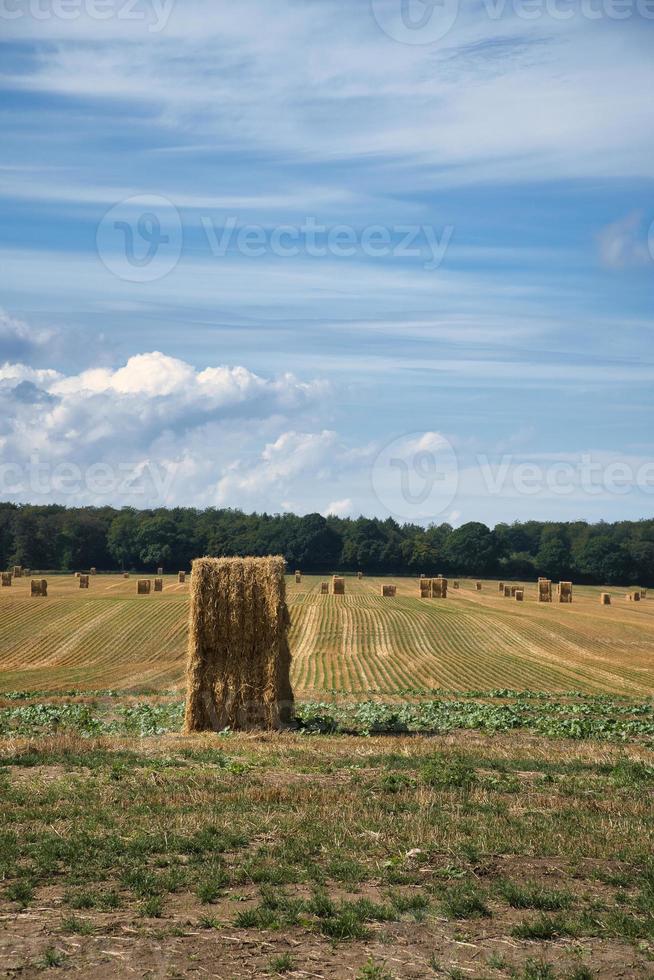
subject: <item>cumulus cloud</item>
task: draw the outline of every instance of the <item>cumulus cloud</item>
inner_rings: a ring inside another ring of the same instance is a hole
[[[240,366],[210,366],[200,370],[184,361],[156,351],[136,355],[114,370],[94,367],[69,377],[51,369],[36,369],[22,363],[7,363],[0,367],[0,442],[3,452],[3,480],[9,471],[12,480],[0,487],[0,497],[63,499],[67,502],[154,504],[183,503],[240,505],[248,495],[260,505],[271,486],[281,489],[309,469],[317,470],[335,438],[333,432],[299,433],[288,431],[290,416],[311,423],[329,389],[323,381],[302,381],[289,374],[266,379]],[[69,499],[61,497],[61,480],[52,473],[63,468],[74,486]],[[88,486],[87,471],[102,472],[100,489]],[[243,453],[253,455],[260,460],[251,469],[242,461]],[[38,490],[33,487],[33,470],[38,469]],[[138,486],[141,499],[132,499]]]
[[[50,332],[43,330],[36,330],[21,320],[11,316],[4,311],[0,309],[0,361],[18,359],[29,359],[34,352],[43,348],[50,338]]]

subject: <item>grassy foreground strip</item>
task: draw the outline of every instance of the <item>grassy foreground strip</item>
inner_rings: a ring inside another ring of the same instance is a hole
[[[143,976],[302,976],[388,980],[410,977],[538,978],[651,977],[654,971],[654,769],[651,751],[641,743],[620,745],[592,740],[565,742],[523,733],[460,731],[433,737],[276,734],[136,737],[65,732],[54,735],[6,735],[0,742],[0,960],[9,975],[40,976],[50,970],[97,977],[122,976],[122,968]]]
[[[633,701],[625,697],[571,693],[564,695],[498,690],[442,694],[438,697],[414,698],[410,701],[388,701],[378,698],[362,701],[340,700],[299,703],[295,709],[300,732],[306,734],[344,734],[401,733],[441,734],[462,729],[495,732],[521,731],[557,738],[629,741],[635,739],[651,744],[654,737],[654,698]],[[111,691],[85,693],[73,691],[67,697],[41,692],[15,692],[0,696],[0,735],[50,734],[65,731],[91,736],[106,734],[151,736],[177,732],[181,727],[185,704],[169,696],[150,699],[127,699],[123,693]]]

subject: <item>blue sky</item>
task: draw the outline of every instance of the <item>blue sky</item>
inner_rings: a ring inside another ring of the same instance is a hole
[[[35,502],[216,505],[280,511],[392,515],[401,520],[619,519],[651,516],[654,487],[652,422],[654,249],[653,7],[602,0],[428,4],[420,0],[242,2],[86,0],[16,0],[0,10],[0,365],[0,497]]]

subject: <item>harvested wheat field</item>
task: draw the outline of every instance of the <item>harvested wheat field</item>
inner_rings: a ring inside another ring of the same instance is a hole
[[[97,977],[312,977],[333,980],[400,980],[442,976],[520,980],[651,979],[654,953],[653,690],[654,603],[599,603],[600,590],[575,586],[573,605],[538,604],[535,583],[525,583],[524,603],[506,600],[494,583],[465,581],[445,599],[419,598],[418,579],[394,579],[395,597],[380,594],[388,579],[347,577],[344,595],[323,594],[319,576],[286,577],[297,720],[291,730],[182,734],[190,582],[164,575],[163,592],[137,596],[133,579],[96,575],[87,591],[71,576],[48,575],[48,597],[30,601],[30,579],[17,580],[0,597],[0,787],[3,799],[0,838],[0,960],[8,975]]]
[[[292,683],[299,696],[322,697],[334,690],[358,695],[427,693],[437,689],[458,690],[505,688],[520,690],[602,692],[640,696],[654,693],[654,599],[631,605],[619,600],[625,589],[575,586],[575,602],[570,605],[537,603],[537,583],[526,583],[523,603],[508,602],[498,593],[497,583],[485,582],[480,593],[472,581],[460,580],[459,590],[449,590],[447,600],[420,599],[418,579],[346,578],[346,595],[324,595],[320,588],[324,577],[304,575],[301,583],[287,575],[287,596],[291,619]],[[189,581],[180,583],[176,574],[163,577],[163,592],[138,597],[132,579],[106,575],[94,576],[92,589],[80,591],[77,578],[49,575],[47,599],[29,602],[29,579],[16,579],[11,589],[0,591],[0,689],[170,689],[183,684],[187,635]],[[381,598],[381,586],[391,582],[397,586],[396,598]],[[600,593],[609,591],[615,601],[609,606],[600,605]]]

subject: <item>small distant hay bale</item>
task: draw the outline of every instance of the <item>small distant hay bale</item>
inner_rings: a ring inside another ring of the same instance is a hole
[[[30,586],[31,596],[47,596],[47,580],[43,579],[32,579]]]
[[[97,570],[96,567],[91,567],[89,570],[89,571],[91,575],[95,575],[97,574]]]
[[[510,588],[510,596],[513,597],[515,596],[517,589],[518,591],[518,586],[514,585],[513,584]]]
[[[332,576],[332,595],[345,595],[345,581],[344,577],[336,576]]]
[[[524,601],[524,590],[522,589],[516,589],[514,593],[515,601],[520,602]]]
[[[538,583],[538,593],[537,598],[539,603],[552,603],[552,585],[551,580],[543,578],[539,578]]]
[[[129,579],[130,576],[128,572],[124,572],[122,576],[124,580],[125,579]]]
[[[432,595],[432,580],[422,577],[420,580],[420,598],[430,598]]]
[[[382,597],[396,597],[396,586],[392,585],[382,584],[381,589],[381,593]]]
[[[511,597],[511,586],[509,585],[504,585],[503,589],[503,593],[504,597]]]
[[[437,598],[447,598],[448,580],[440,576],[437,578],[432,580],[432,597]]]
[[[178,574],[178,583],[181,584],[185,583],[186,578],[186,574],[185,571],[179,571]]]
[[[640,591],[640,595],[641,599],[646,599],[647,597],[647,590],[645,589],[641,589]]]
[[[625,601],[629,602],[632,601],[632,597],[631,593],[626,593],[625,596]]]
[[[420,579],[424,579],[425,578],[425,574],[424,573],[420,573],[419,577]]]
[[[566,581],[561,581],[558,585],[558,599],[559,603],[565,603],[570,604],[573,600],[572,582]]]
[[[277,556],[264,558],[202,558],[194,560],[191,581],[186,706],[184,728],[186,733],[210,730],[219,731],[227,727],[234,729],[278,729],[292,720],[293,693],[290,681],[290,652],[287,636],[290,619],[286,603],[284,558]]]
[[[73,577],[80,578],[81,573],[79,572],[75,572]]]
[[[1,587],[11,587],[12,583],[12,572],[1,572]]]
[[[458,589],[460,588],[460,584],[458,580],[455,580],[453,583],[453,589],[459,590]]]
[[[503,582],[499,582],[498,585],[498,591],[501,593],[505,592],[504,591],[504,584]]]
[[[295,583],[297,584],[301,584],[301,580],[302,578],[301,573],[296,571],[295,574]]]
[[[151,591],[151,581],[148,579],[138,579],[137,582],[137,595],[149,595]]]
[[[14,565],[16,566],[13,566],[13,576],[14,578],[18,578],[22,577],[23,571],[22,566],[18,565]]]
[[[481,591],[482,589],[482,583],[481,581],[477,581],[475,584],[476,591]]]
[[[357,579],[362,579],[363,577],[363,572],[361,571],[357,571]]]
[[[164,574],[164,570],[163,567],[158,567],[156,571],[156,575],[160,577]]]
[[[636,591],[633,595],[633,601],[640,601],[641,597],[640,595],[640,591]]]
[[[86,574],[79,574],[79,589],[89,589],[89,584],[90,576]]]
[[[325,581],[322,581],[320,587],[320,594],[329,594],[329,582]]]
[[[163,592],[163,578],[157,576],[154,580],[154,592]]]
[[[611,605],[611,595],[603,591],[600,595],[600,604],[605,605]]]

